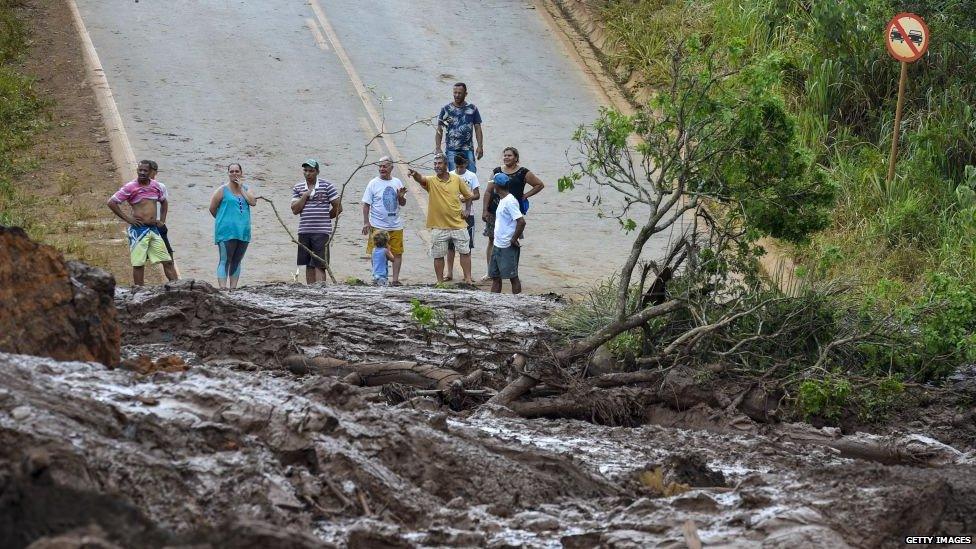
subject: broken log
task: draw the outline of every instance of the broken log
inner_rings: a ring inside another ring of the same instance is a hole
[[[421,389],[449,390],[455,381],[460,381],[465,389],[480,383],[483,373],[480,369],[463,376],[455,370],[407,361],[354,363],[330,357],[307,357],[300,355],[289,355],[281,363],[290,371],[298,375],[312,374],[339,377],[345,382],[356,386],[374,387],[392,383],[398,383]]]
[[[483,376],[483,370],[479,369],[476,369],[462,378],[462,383],[465,388],[469,388],[477,386],[481,384]]]
[[[507,406],[537,385],[540,380],[525,373],[525,366],[527,362],[525,355],[513,355],[511,360],[512,366],[518,371],[523,373],[514,381],[510,383],[489,400],[488,404]]]
[[[819,429],[803,424],[789,424],[778,429],[773,436],[795,443],[815,444],[829,447],[839,452],[842,457],[872,461],[890,465],[938,466],[951,464],[970,463],[976,461],[976,456],[972,453],[967,454],[927,436],[915,434],[885,436],[863,433],[840,436],[832,429]]]
[[[349,361],[328,357],[308,357],[298,354],[288,356],[282,361],[282,365],[292,373],[298,375],[304,375],[313,374],[334,377],[346,376],[354,370]]]
[[[626,424],[630,425],[643,420],[646,408],[659,404],[680,409],[688,409],[701,402],[695,394],[690,398],[684,398],[682,394],[657,388],[627,387],[617,387],[608,389],[594,388],[581,392],[569,393],[556,397],[539,398],[532,400],[511,402],[507,406],[520,416],[527,418],[567,418],[589,420],[607,424]]]
[[[586,379],[586,383],[595,387],[604,388],[609,388],[644,383],[660,382],[664,380],[668,372],[665,370],[640,370],[632,372],[628,372],[610,373]]]
[[[443,391],[450,390],[455,382],[462,382],[462,375],[453,370],[409,361],[392,362],[352,365],[354,371],[342,378],[342,381],[354,385],[371,387],[394,383],[402,384],[423,389],[435,389]]]

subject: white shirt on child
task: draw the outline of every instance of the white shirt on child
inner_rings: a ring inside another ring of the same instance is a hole
[[[470,170],[466,170],[464,174],[459,174],[456,169],[453,173],[458,176],[468,184],[469,188],[472,192],[479,187],[479,181],[476,173]],[[472,212],[473,201],[463,204],[463,212],[466,219]]]

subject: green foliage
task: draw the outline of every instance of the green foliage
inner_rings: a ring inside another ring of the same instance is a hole
[[[954,277],[939,273],[932,273],[929,277],[916,319],[920,323],[922,354],[931,360],[929,376],[936,378],[951,372],[957,362],[976,360],[976,290],[971,281],[962,281]]]
[[[26,52],[27,36],[25,28],[15,15],[12,1],[0,0],[0,224],[23,226],[35,238],[39,237],[42,228],[29,212],[37,201],[28,194],[21,192],[14,185],[13,178],[29,167],[29,161],[20,157],[23,150],[30,145],[33,134],[42,126],[42,103],[33,92],[31,80],[18,73],[15,63]]]
[[[799,386],[796,399],[797,410],[806,421],[814,417],[821,417],[831,422],[836,422],[841,418],[845,410],[851,405],[852,387],[850,382],[843,378],[828,376],[822,379],[811,379],[803,381]]]
[[[794,119],[787,111],[781,99],[764,88],[764,79],[776,73],[773,65],[756,68],[756,74],[751,76],[749,93],[741,101],[732,118],[732,140],[737,152],[721,167],[722,183],[729,187],[731,197],[743,205],[745,215],[751,226],[766,234],[792,242],[803,242],[809,233],[825,228],[829,220],[829,207],[833,204],[834,190],[823,171],[813,165],[811,153],[799,143]]]
[[[632,330],[620,334],[608,342],[607,347],[613,356],[621,360],[632,361],[641,355],[643,341],[640,332]]]
[[[440,313],[430,306],[423,304],[418,298],[413,298],[410,303],[411,307],[410,312],[413,319],[418,325],[425,329],[432,329],[441,323],[441,317]]]
[[[548,321],[553,328],[572,338],[580,338],[591,334],[601,329],[613,321],[617,295],[618,285],[617,277],[613,277],[600,282],[590,289],[578,300],[555,312]],[[631,306],[636,304],[637,297],[636,288],[631,292],[630,301]]]
[[[897,407],[905,391],[905,386],[900,380],[892,377],[881,378],[877,385],[864,388],[860,397],[860,417],[868,421],[876,421],[884,418],[887,413]]]
[[[819,379],[808,379],[799,384],[795,400],[796,413],[807,421],[815,417],[820,418],[831,424],[836,424],[846,415],[855,416],[864,421],[877,421],[883,419],[887,413],[896,407],[905,390],[904,384],[898,379],[891,377],[883,377],[873,383],[856,387],[852,381],[839,374],[831,374]]]

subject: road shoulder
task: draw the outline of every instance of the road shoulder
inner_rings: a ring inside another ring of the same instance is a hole
[[[47,126],[36,134],[33,145],[26,153],[32,160],[30,169],[16,178],[15,184],[39,199],[34,214],[43,219],[43,238],[70,258],[83,260],[111,271],[122,284],[131,282],[126,257],[126,246],[120,224],[104,205],[106,198],[117,189],[117,176],[102,118],[88,80],[80,42],[66,2],[48,2],[29,0],[22,8],[22,18],[29,25],[30,39],[29,53],[20,66],[21,71],[34,79],[34,88],[46,104]]]

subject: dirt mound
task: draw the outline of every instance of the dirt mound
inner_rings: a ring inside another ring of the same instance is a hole
[[[120,332],[113,300],[115,281],[109,273],[77,262],[66,262],[54,248],[31,241],[22,229],[0,226],[0,311],[0,351],[53,357],[62,360],[94,360],[113,367],[120,361]]]
[[[306,286],[275,284],[248,287],[232,292],[220,292],[203,281],[184,280],[152,288],[118,290],[117,301],[125,346],[134,348],[150,345],[192,355],[200,359],[231,358],[249,361],[264,368],[281,368],[285,358],[296,353],[351,361],[374,360],[408,360],[438,365],[454,362],[460,353],[470,355],[462,374],[480,366],[494,369],[513,349],[524,350],[550,332],[545,318],[558,306],[551,301],[526,295],[517,300],[478,291],[456,290],[434,290],[424,287],[385,288],[337,286]],[[414,299],[419,305],[433,309],[443,326],[456,326],[460,334],[453,330],[428,330],[411,316]],[[464,338],[488,343],[481,348],[470,349]]]

